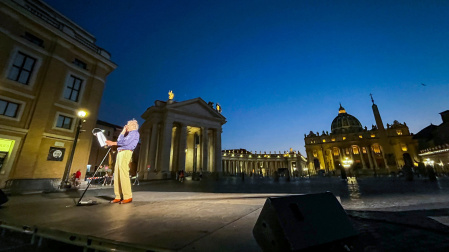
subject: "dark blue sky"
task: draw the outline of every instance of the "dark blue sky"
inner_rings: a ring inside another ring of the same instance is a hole
[[[221,104],[228,122],[223,126],[222,148],[244,148],[254,151],[283,151],[291,148],[304,152],[304,134],[310,131],[330,131],[331,122],[338,113],[339,103],[369,128],[375,123],[369,94],[372,93],[385,124],[398,120],[406,123],[414,134],[431,123],[438,125],[442,122],[438,113],[449,109],[449,1],[200,1],[146,1],[79,0],[75,1],[47,0],[50,5],[97,37],[97,45],[109,51],[118,68],[108,77],[98,119],[121,125],[131,118],[137,118],[142,122],[140,115],[157,100],[168,100],[168,90],[173,90],[177,102],[198,97]]]

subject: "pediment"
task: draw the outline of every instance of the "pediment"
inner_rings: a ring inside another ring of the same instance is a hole
[[[200,98],[196,98],[196,99],[189,100],[172,104],[171,103],[168,107],[170,111],[177,113],[199,117],[206,118],[216,119],[221,120],[225,120],[225,118],[212,107],[205,102],[205,101]]]

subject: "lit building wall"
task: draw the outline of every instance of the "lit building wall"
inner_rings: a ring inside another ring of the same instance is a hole
[[[242,149],[237,149],[233,150],[222,150],[222,161],[223,173],[227,175],[237,175],[243,173],[249,176],[255,174],[253,175],[273,176],[275,172],[284,172],[285,168],[288,171],[290,176],[305,176],[309,175],[306,166],[306,159],[299,152],[291,150],[289,152],[285,151],[283,154],[279,153],[263,152],[255,153]]]
[[[221,159],[221,141],[222,125],[226,123],[226,118],[220,114],[220,110],[207,103],[200,98],[177,102],[172,98],[166,101],[156,101],[154,106],[149,107],[141,116],[145,121],[139,129],[141,136],[141,149],[139,154],[138,171],[141,177],[145,179],[162,179],[174,177],[176,173],[182,170],[188,173],[201,174],[214,174],[222,172]]]
[[[95,38],[90,34],[40,0],[6,0],[0,2],[0,47],[3,51],[0,55],[0,141],[14,141],[14,145],[3,160],[0,172],[0,188],[7,186],[13,190],[52,190],[60,184],[73,143],[78,121],[76,112],[81,109],[87,110],[89,114],[83,128],[87,132],[80,135],[73,161],[72,169],[80,169],[85,172],[89,156],[92,137],[91,131],[95,124],[100,103],[107,75],[117,67],[110,59],[109,53],[95,45]]]
[[[356,118],[350,115],[340,106],[339,114],[334,120],[332,124],[331,132],[311,132],[304,138],[309,170],[311,174],[315,174],[320,170],[327,172],[334,173],[339,172],[343,167],[343,161],[348,160],[353,162],[351,167],[360,174],[382,174],[397,173],[404,165],[404,154],[410,156],[413,163],[419,160],[416,148],[417,144],[405,123],[400,123],[394,120],[393,124],[387,124],[386,128],[380,125],[372,125],[371,129],[362,126]],[[377,106],[373,102],[373,110],[377,123],[382,123]]]

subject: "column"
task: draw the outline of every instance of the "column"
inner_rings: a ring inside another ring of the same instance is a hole
[[[150,168],[153,172],[154,169],[156,169],[156,159],[158,150],[157,149],[158,131],[158,123],[153,123],[151,130],[150,144],[148,152],[148,156]]]
[[[158,164],[158,170],[159,170],[163,173],[169,173],[170,154],[172,135],[173,122],[170,120],[166,120],[164,124],[163,125],[162,132],[162,136],[160,146],[161,147],[160,152]]]
[[[185,151],[187,143],[187,126],[183,124],[181,124],[180,127],[179,145],[178,152],[178,171],[181,170],[185,170],[186,153]]]
[[[376,159],[374,151],[370,148],[370,151],[372,155],[373,159],[373,161],[375,169],[378,169],[378,165]]]
[[[329,157],[330,160],[329,165],[329,170],[335,170],[334,160],[333,151],[331,147],[329,150],[330,159]]]
[[[363,151],[361,146],[358,146],[360,158],[361,158],[362,166],[363,169],[366,169],[367,168],[365,163],[364,160],[363,155]]]
[[[216,138],[215,145],[215,167],[214,171],[217,172],[222,172],[221,161],[221,128],[217,128],[216,130],[215,128],[215,140]]]
[[[138,167],[137,171],[140,173],[138,177],[143,177],[145,180],[148,177],[147,166],[149,163],[148,157],[149,155],[150,135],[150,129],[146,128],[144,128],[141,133],[141,145],[138,162]]]
[[[373,169],[374,168],[373,165],[372,159],[370,153],[370,148],[371,150],[370,146],[367,146],[366,148],[365,146],[368,158],[369,166],[370,164],[370,169]]]
[[[321,154],[324,165],[324,167],[323,167],[327,173],[329,170],[329,169],[328,165],[326,161],[326,157],[325,153],[326,154],[322,147],[321,148]],[[321,169],[321,165],[320,163],[320,167]]]
[[[383,148],[380,146],[381,151],[383,159],[385,164],[385,168],[389,170],[388,162],[387,161],[385,157],[385,153]]]
[[[202,169],[200,169],[204,172],[208,171],[208,162],[209,156],[208,158],[209,153],[209,149],[208,142],[209,142],[208,137],[208,128],[204,127],[201,129],[202,131]],[[220,150],[220,153],[216,153],[219,154],[220,156],[222,155]]]

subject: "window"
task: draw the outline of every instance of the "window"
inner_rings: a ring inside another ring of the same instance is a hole
[[[400,130],[396,130],[397,134],[398,135],[402,135],[402,131]]]
[[[335,156],[339,156],[339,152],[340,153],[338,148],[333,148],[333,155]]]
[[[44,43],[42,39],[39,38],[34,35],[27,32],[24,33],[26,34],[22,37],[33,43],[41,47],[43,47],[43,43]]]
[[[316,157],[317,157],[317,151],[315,149],[313,152],[313,156]]]
[[[8,79],[27,85],[29,84],[30,78],[34,67],[36,62],[36,59],[24,54],[20,52],[18,52],[8,75]]]
[[[79,67],[83,69],[87,69],[87,64],[80,60],[79,59],[75,59],[73,63],[74,64]]]
[[[358,146],[352,146],[352,148],[353,154],[358,155],[359,153],[359,151]]]
[[[373,149],[374,153],[379,154],[381,153],[380,146],[378,145],[373,145]]]
[[[374,138],[375,138],[375,134],[371,134],[371,137]]]
[[[367,152],[366,147],[362,147],[362,151],[365,155]]]
[[[19,109],[19,104],[4,100],[0,99],[0,115],[6,116],[14,118],[17,117],[17,113]]]
[[[401,144],[401,147],[402,151],[406,152],[408,149],[406,144]]]
[[[73,101],[78,102],[80,90],[81,90],[82,80],[72,75],[71,75],[68,80],[67,86],[66,87],[64,91],[64,98]]]
[[[57,120],[56,127],[61,128],[67,129],[71,129],[73,118],[61,115],[59,115]]]

